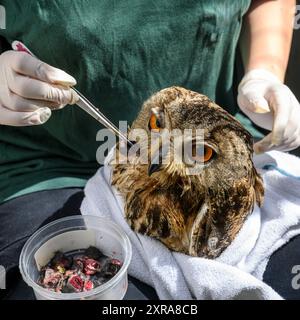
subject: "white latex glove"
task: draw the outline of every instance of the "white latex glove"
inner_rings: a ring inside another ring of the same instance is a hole
[[[289,88],[280,81],[275,75],[268,71],[263,69],[254,69],[245,74],[238,88],[238,104],[241,110],[256,124],[261,127],[273,131],[254,145],[254,152],[260,153],[272,150],[288,151],[297,148],[300,144],[300,108],[299,103],[294,95]]]
[[[0,125],[23,126],[36,125],[44,123],[51,117],[51,109],[58,109],[68,104],[72,104],[76,102],[78,98],[70,87],[76,84],[76,80],[62,70],[53,67],[24,52],[6,51],[0,55]]]

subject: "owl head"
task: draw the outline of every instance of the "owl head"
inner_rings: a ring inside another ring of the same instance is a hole
[[[251,135],[236,119],[204,95],[179,87],[170,87],[155,94],[143,104],[142,108],[129,133],[136,132],[145,132],[138,137],[139,152],[147,155],[147,161],[141,161],[137,156],[130,163],[114,165],[113,183],[125,197],[125,214],[128,222],[133,230],[156,238],[173,250],[196,256],[215,258],[231,243],[241,228],[246,218],[252,211],[255,204],[261,205],[264,191],[262,180],[252,163],[253,143]]]

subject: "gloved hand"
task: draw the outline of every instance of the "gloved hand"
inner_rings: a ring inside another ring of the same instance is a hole
[[[238,104],[241,110],[256,124],[261,127],[273,131],[254,145],[254,152],[259,153],[272,150],[288,151],[297,148],[300,144],[300,108],[299,103],[294,95],[289,88],[280,81],[275,75],[268,71],[263,69],[254,69],[245,74],[238,88]]]
[[[0,125],[23,126],[36,125],[44,123],[48,120],[51,115],[51,110],[60,108],[68,104],[72,104],[76,102],[78,98],[76,94],[69,88],[76,84],[76,80],[62,70],[53,67],[24,52],[6,51],[0,55]]]

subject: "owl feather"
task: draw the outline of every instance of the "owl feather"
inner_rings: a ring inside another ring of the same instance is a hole
[[[112,164],[113,168],[112,183],[123,196],[125,201],[125,217],[132,229],[137,232],[157,239],[172,250],[194,256],[210,258],[216,258],[229,246],[239,232],[247,217],[253,210],[255,204],[261,207],[264,194],[263,181],[252,163],[253,145],[253,140],[251,135],[235,118],[204,95],[179,87],[171,87],[160,91],[151,97],[144,103],[140,112],[131,129],[147,129],[147,138],[140,139],[139,144],[140,148],[149,148],[149,142],[151,138],[151,126],[159,124],[159,131],[165,129],[193,130],[202,129],[204,137],[204,147],[210,157],[209,161],[196,165],[196,174],[190,175],[184,162],[178,164],[171,156],[169,162],[155,166],[135,161],[125,164]]]

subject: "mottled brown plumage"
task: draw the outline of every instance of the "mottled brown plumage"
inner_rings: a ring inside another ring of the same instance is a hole
[[[213,158],[204,165],[195,166],[199,173],[188,176],[185,163],[174,163],[172,156],[169,163],[162,165],[149,174],[149,164],[132,163],[114,165],[112,184],[118,189],[125,199],[125,216],[132,229],[138,232],[158,239],[170,249],[191,255],[212,258],[217,257],[233,240],[241,228],[247,216],[252,212],[255,202],[261,206],[264,192],[262,180],[252,163],[252,137],[236,119],[203,95],[178,87],[171,87],[158,92],[145,102],[132,128],[147,128],[152,113],[157,111],[163,118],[163,127],[169,129],[204,129],[204,142],[214,150]],[[139,145],[145,148],[151,136],[148,129],[148,137],[139,140]]]

